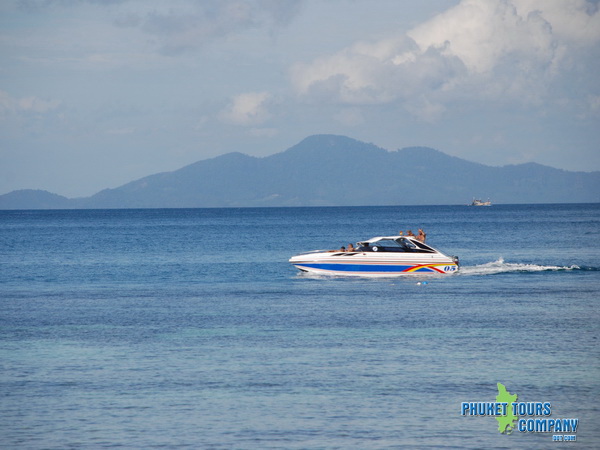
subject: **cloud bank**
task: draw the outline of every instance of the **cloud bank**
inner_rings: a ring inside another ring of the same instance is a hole
[[[516,102],[525,106],[537,104],[548,97],[557,95],[555,88],[562,84],[557,94],[565,93],[564,84],[581,81],[587,84],[591,81],[585,77],[599,62],[582,56],[590,53],[599,55],[600,31],[600,15],[597,4],[579,0],[554,1],[530,0],[503,0],[491,1],[466,0],[405,33],[371,42],[358,42],[334,54],[318,58],[310,62],[295,64],[291,70],[291,81],[299,98],[315,102],[327,101],[350,105],[361,105],[399,103],[409,112],[425,120],[434,120],[446,110],[446,106],[454,101],[467,99],[478,102]],[[579,102],[578,106],[589,111],[597,111],[597,97],[583,99],[563,97],[562,102]]]

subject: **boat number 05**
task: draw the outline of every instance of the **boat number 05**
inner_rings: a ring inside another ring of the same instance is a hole
[[[457,266],[453,265],[451,266],[445,266],[444,268],[444,272],[452,272],[457,270]]]

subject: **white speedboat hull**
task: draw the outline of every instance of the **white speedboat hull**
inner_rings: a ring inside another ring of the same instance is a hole
[[[454,273],[459,269],[458,258],[445,255],[431,247],[418,244],[427,248],[427,252],[421,249],[417,249],[413,252],[387,251],[383,250],[375,251],[367,246],[367,251],[336,252],[326,251],[314,251],[294,256],[288,261],[300,270],[306,272],[325,274],[334,274],[348,276],[391,276],[413,274],[449,274]],[[375,238],[369,242],[377,244],[377,239],[392,239],[390,238]]]
[[[385,259],[365,258],[360,255],[356,257],[341,255],[332,254],[328,257],[319,254],[311,256],[305,255],[299,255],[291,258],[290,262],[301,271],[319,273],[346,275],[381,275],[386,276],[422,273],[442,274],[453,273],[458,270],[458,265],[452,258],[432,258],[415,260],[399,259]]]

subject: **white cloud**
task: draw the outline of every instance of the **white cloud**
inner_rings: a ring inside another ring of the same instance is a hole
[[[467,100],[479,102],[508,101],[523,105],[535,105],[553,96],[560,97],[560,89],[579,74],[589,73],[596,58],[586,58],[584,54],[598,48],[600,40],[600,14],[595,4],[581,0],[550,1],[536,0],[497,0],[493,1],[463,0],[459,4],[412,29],[403,36],[394,36],[374,42],[359,42],[334,54],[293,66],[291,70],[291,81],[300,98],[354,105],[400,103],[405,109],[423,120],[431,121],[441,116],[450,102]],[[566,95],[574,95],[565,87]]]
[[[520,52],[540,58],[547,59],[552,57],[552,47],[551,30],[546,22],[537,14],[520,16],[512,3],[505,1],[484,2],[472,0],[464,0],[460,4],[412,30],[407,34],[415,40],[422,52],[432,47],[441,49],[444,56],[457,56],[471,72],[480,73],[491,71],[505,55],[515,52]]]
[[[559,40],[580,45],[595,45],[600,39],[600,14],[598,14],[598,1],[591,2],[584,0],[511,0],[519,15],[524,17],[533,12],[539,12],[543,18],[551,24],[553,33]]]
[[[232,99],[231,103],[222,111],[219,117],[224,121],[237,125],[246,126],[250,126],[259,125],[265,122],[271,117],[267,107],[273,98],[268,92],[251,92],[238,95]]]
[[[299,94],[320,96],[332,94],[344,103],[355,104],[372,104],[389,102],[395,99],[406,85],[396,78],[402,74],[396,69],[399,63],[410,64],[416,57],[414,53],[416,49],[409,40],[403,37],[387,39],[372,43],[360,42],[334,55],[320,58],[308,64],[297,64],[292,67],[291,74],[292,81]]]
[[[57,109],[62,103],[58,100],[48,100],[33,96],[18,98],[13,97],[5,91],[0,91],[0,112],[4,114],[35,113],[33,114],[44,114]]]

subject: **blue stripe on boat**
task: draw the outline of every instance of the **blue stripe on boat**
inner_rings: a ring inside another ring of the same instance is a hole
[[[401,266],[397,265],[372,265],[350,264],[345,265],[343,264],[307,264],[304,263],[300,264],[295,264],[299,267],[304,267],[316,269],[332,271],[355,272],[387,272],[389,273],[402,272],[415,266],[413,265],[405,265]],[[431,271],[431,269],[425,267],[414,272],[422,271]]]

